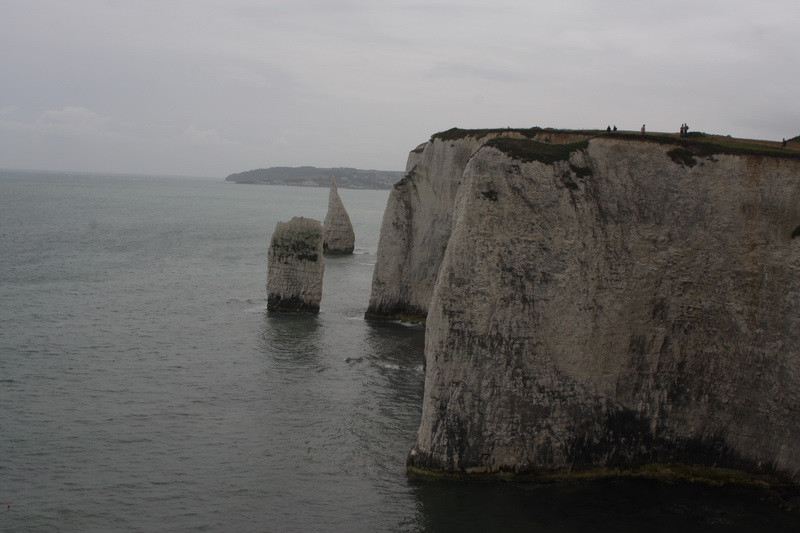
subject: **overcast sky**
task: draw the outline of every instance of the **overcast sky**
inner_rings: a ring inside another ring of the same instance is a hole
[[[451,128],[514,127],[602,128],[615,123],[619,128],[676,131],[683,121],[694,130],[749,138],[778,139],[800,135],[800,3],[796,0],[549,0],[0,0],[0,168],[16,168],[210,176],[272,166],[347,166],[402,171],[409,151],[436,132]]]

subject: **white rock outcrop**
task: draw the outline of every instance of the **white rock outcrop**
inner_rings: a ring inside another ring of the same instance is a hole
[[[382,295],[393,293],[427,311],[425,392],[420,430],[408,462],[410,473],[513,474],[546,477],[644,471],[651,465],[683,464],[696,476],[724,476],[727,468],[800,483],[800,167],[796,158],[750,153],[734,154],[680,141],[603,136],[559,147],[508,136],[477,146],[471,138],[438,148],[442,184],[424,156],[390,200],[383,226],[401,233],[386,250],[402,269],[383,279]],[[428,308],[422,295],[409,290],[410,272],[422,272],[433,293]],[[436,273],[415,262],[431,260],[436,253],[420,249],[425,242],[445,250]],[[449,226],[445,244],[425,231],[420,221]],[[446,190],[458,188],[449,209]]]
[[[292,311],[319,312],[322,293],[324,266],[322,245],[323,235],[322,226],[318,220],[301,217],[294,217],[288,222],[278,222],[273,234],[268,252],[268,279],[267,283],[268,303],[268,311]]]
[[[424,322],[438,272],[451,231],[455,197],[461,184],[464,169],[476,150],[493,138],[538,139],[559,144],[587,138],[586,134],[545,131],[535,128],[530,130],[451,130],[435,135],[426,143],[420,145],[409,154],[405,178],[395,184],[390,194],[381,227],[378,254],[366,317],[371,318],[398,319]]]
[[[324,253],[335,254],[352,254],[354,249],[355,239],[355,235],[351,221],[342,201],[339,195],[335,179],[332,179],[329,196],[328,209],[323,226],[324,230],[323,247]]]

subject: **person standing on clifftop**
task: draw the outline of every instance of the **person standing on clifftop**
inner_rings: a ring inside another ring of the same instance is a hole
[[[641,133],[643,136],[646,132],[645,125],[643,124],[641,128]]]

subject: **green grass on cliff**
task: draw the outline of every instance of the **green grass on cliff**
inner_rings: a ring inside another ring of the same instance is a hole
[[[542,128],[537,126],[529,128],[502,128],[470,129],[452,128],[442,132],[435,133],[431,138],[446,141],[457,140],[467,138],[479,138],[491,135],[498,135],[506,133],[515,133],[528,138],[532,138],[539,134],[548,133],[566,133],[580,135],[584,135],[588,137],[598,136],[604,133],[602,130],[570,130],[550,128]]]
[[[676,163],[690,166],[694,165],[694,157],[711,157],[715,155],[752,155],[771,156],[792,159],[800,159],[800,136],[791,139],[787,148],[781,148],[781,142],[743,139],[697,132],[692,132],[686,137],[679,137],[677,133],[650,133],[643,135],[638,132],[606,132],[602,130],[564,130],[549,128],[534,127],[519,129],[505,128],[483,129],[465,129],[455,128],[434,134],[431,138],[447,141],[469,138],[476,138],[513,132],[524,137],[524,139],[500,137],[489,142],[493,145],[511,155],[527,160],[549,162],[567,159],[572,152],[582,147],[571,147],[566,152],[557,148],[551,151],[539,145],[550,145],[542,142],[525,149],[525,144],[536,142],[531,139],[543,133],[559,133],[585,137],[587,141],[593,138],[607,138],[672,145],[676,148],[670,151],[670,155]]]
[[[514,132],[529,138],[545,130],[538,127],[523,129],[499,128],[481,129],[468,129],[452,128],[448,130],[434,134],[431,139],[438,139],[444,141],[460,140],[466,138],[479,138],[491,135]]]
[[[555,144],[539,142],[527,139],[501,138],[496,138],[487,142],[487,146],[491,146],[498,149],[513,158],[519,160],[528,162],[537,161],[547,164],[552,164],[558,161],[568,160],[571,154],[576,151],[582,150],[587,148],[589,143],[588,139],[580,142],[565,144]]]
[[[782,149],[779,142],[741,139],[726,136],[714,135],[697,132],[691,133],[686,137],[682,138],[676,135],[655,133],[643,135],[634,133],[616,132],[602,135],[612,138],[634,140],[675,146],[695,156],[706,157],[717,155],[758,155],[775,156],[785,158],[800,159],[800,152],[793,148]]]

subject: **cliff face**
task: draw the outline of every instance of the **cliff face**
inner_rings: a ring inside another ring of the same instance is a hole
[[[278,222],[273,234],[268,252],[268,276],[267,287],[269,311],[309,312],[318,312],[320,307],[324,269],[323,254],[323,235],[322,226],[318,220],[301,217],[294,217],[288,222]]]
[[[326,253],[337,254],[352,254],[354,249],[355,237],[351,221],[347,212],[339,196],[335,179],[332,179],[330,188],[328,210],[323,225],[324,236],[323,241],[323,250]]]
[[[422,272],[425,286],[434,287],[427,318],[425,395],[418,440],[408,459],[411,472],[506,472],[564,476],[589,469],[626,468],[669,463],[734,468],[800,482],[800,239],[792,237],[800,222],[800,161],[761,155],[726,155],[608,136],[554,149],[531,140],[459,141],[447,146],[427,145],[421,159],[390,199],[381,235],[391,227],[402,234],[387,251],[405,266],[394,274],[392,291],[424,311],[424,291],[414,291],[407,280]],[[430,260],[446,245],[438,270],[415,261]],[[423,221],[440,226],[425,233]],[[376,271],[376,281],[391,278]]]
[[[395,184],[390,194],[381,227],[378,256],[373,278],[367,317],[424,321],[438,272],[451,233],[455,198],[461,184],[464,170],[475,151],[488,141],[495,138],[536,139],[559,143],[583,139],[586,135],[530,130],[476,130],[465,135],[451,130],[433,138],[410,153],[404,178]]]

